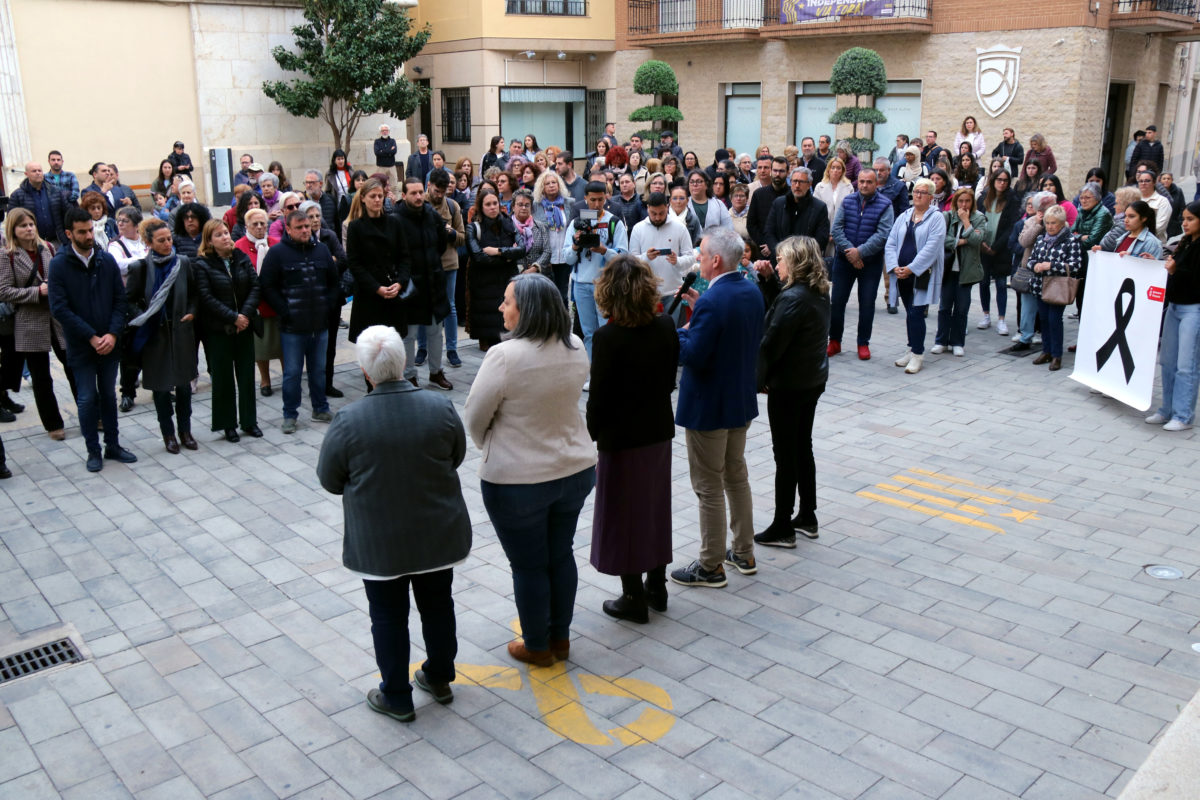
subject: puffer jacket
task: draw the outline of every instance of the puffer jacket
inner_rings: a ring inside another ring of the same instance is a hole
[[[408,256],[413,292],[405,303],[407,321],[411,325],[429,324],[431,319],[440,323],[449,313],[449,303],[446,293],[446,284],[442,268],[441,256],[446,247],[447,237],[443,220],[430,204],[426,203],[419,208],[413,208],[406,201],[398,207],[396,212],[408,249]]]
[[[289,236],[268,251],[260,270],[259,280],[263,297],[280,318],[283,331],[287,333],[314,333],[327,330],[333,301],[338,289],[338,273],[329,250],[324,244],[310,242],[297,242]]]
[[[192,261],[193,276],[196,284],[199,303],[199,317],[202,330],[214,334],[232,334],[236,332],[236,321],[239,314],[251,319],[255,316],[261,294],[257,274],[247,255],[235,247],[228,268],[222,258],[214,253]]]

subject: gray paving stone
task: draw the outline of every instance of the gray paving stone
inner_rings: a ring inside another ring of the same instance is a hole
[[[868,735],[846,750],[843,755],[861,766],[881,772],[891,780],[913,790],[934,796],[940,796],[962,776],[959,772],[941,765],[923,756],[874,736]]]
[[[282,738],[276,738],[251,748],[240,754],[241,759],[263,783],[267,785],[278,797],[288,797],[326,780],[326,774],[292,744]]]
[[[249,769],[229,749],[217,736],[210,734],[177,746],[169,751],[171,755],[205,797],[211,795],[249,779],[253,776]]]
[[[200,663],[200,657],[192,651],[180,637],[169,637],[142,645],[138,649],[144,658],[153,665],[160,674],[166,676]]]
[[[878,773],[860,766],[825,749],[796,737],[792,737],[764,755],[767,760],[791,773],[832,792],[840,797],[857,797],[881,779]]]
[[[847,749],[863,738],[865,732],[850,725],[840,722],[825,714],[789,700],[782,700],[760,714],[760,718],[792,734],[840,755]]]
[[[172,696],[160,701],[144,706],[137,710],[138,717],[163,748],[168,750],[176,746],[208,734],[209,729],[200,716],[195,712],[178,696]]]
[[[0,784],[0,796],[21,798],[25,797],[34,798],[54,798],[59,796],[46,772],[36,771]]]
[[[165,679],[193,710],[201,711],[231,698],[236,694],[236,687],[232,686],[232,679],[228,682],[222,680],[205,664],[201,663],[172,673]],[[241,673],[237,678],[247,673]]]
[[[998,751],[1096,791],[1103,792],[1122,773],[1119,766],[1026,731],[1018,730],[998,747]]]
[[[206,797],[186,775],[180,775],[138,794],[137,800],[202,800]]]
[[[252,746],[276,737],[279,733],[260,713],[255,710],[240,696],[201,711],[200,716],[217,735],[236,753]]]
[[[122,698],[114,693],[74,706],[74,714],[94,742],[101,748],[132,736],[145,733],[146,729]]]
[[[103,798],[107,800],[130,800],[133,796],[123,782],[123,778],[116,773],[110,771],[102,775],[75,786],[62,792],[61,797],[65,800],[91,800],[95,798]]]
[[[1015,758],[1005,756],[993,748],[950,733],[943,733],[923,748],[920,753],[967,775],[1017,796],[1021,795],[1041,774],[1041,769],[1029,765]]]
[[[306,699],[300,699],[288,705],[269,711],[264,715],[267,721],[282,733],[305,754],[309,754],[344,738],[349,734]]]
[[[103,753],[126,789],[135,794],[158,785],[180,774],[180,768],[148,732],[143,731],[101,747]]]
[[[57,693],[50,691],[44,691],[32,696],[7,704],[9,711],[19,726],[27,742],[34,745],[78,728],[79,724],[70,710]]]
[[[698,797],[715,786],[720,780],[705,768],[663,753],[655,753],[647,748],[625,748],[608,760],[621,769],[676,800],[687,800]]]
[[[110,768],[103,754],[92,742],[85,731],[77,729],[35,745],[34,750],[40,763],[57,790],[62,791],[83,782],[109,772]]]
[[[159,701],[175,694],[174,690],[149,663],[142,661],[107,673],[106,678],[130,707],[136,709],[142,706]]]

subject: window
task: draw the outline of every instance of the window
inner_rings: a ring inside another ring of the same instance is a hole
[[[734,152],[733,159],[739,153],[754,154],[760,142],[761,120],[761,83],[727,83],[724,88],[725,94],[725,107],[724,111],[725,123],[725,146]]]
[[[533,15],[574,16],[588,16],[587,0],[507,0],[506,7],[506,14]]]
[[[471,142],[470,93],[470,88],[441,89],[442,115],[442,142]]]
[[[795,125],[793,141],[799,147],[804,137],[812,137],[816,142],[821,135],[827,135],[835,142],[835,126],[827,121],[837,107],[837,101],[827,82],[796,82],[795,87]]]

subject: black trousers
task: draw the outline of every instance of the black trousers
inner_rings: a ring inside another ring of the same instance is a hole
[[[19,391],[22,377],[24,361],[23,355],[16,351],[15,338],[10,332],[9,334],[0,334],[0,391]]]
[[[795,496],[799,494],[799,509],[802,522],[815,522],[816,494],[815,463],[812,446],[812,432],[818,399],[825,389],[825,384],[799,390],[773,390],[768,393],[768,414],[776,472],[775,483],[775,504],[774,523],[790,524]]]
[[[192,396],[190,384],[185,384],[175,387],[173,399],[170,391],[153,391],[153,398],[161,431],[164,437],[176,435],[176,420],[172,417],[177,417],[179,433],[190,433],[191,429],[190,419],[192,414],[191,401]]]
[[[212,384],[212,408],[211,431],[220,431],[238,428],[239,419],[243,430],[257,426],[256,409],[256,395],[253,332],[248,329],[240,333],[228,334],[209,333],[204,342]]]
[[[410,608],[409,595],[410,584],[421,619],[422,631],[427,658],[421,667],[432,683],[453,682],[455,675],[454,659],[457,653],[456,624],[452,594],[453,569],[448,569],[402,577],[391,580],[364,580],[376,658],[382,677],[380,689],[390,704],[399,708],[412,708],[412,687],[409,681],[409,659],[410,647],[408,617]]]
[[[63,430],[64,424],[53,388],[48,352],[21,354],[29,370],[32,382],[35,401],[40,419],[46,431]],[[67,365],[65,352],[52,337],[52,346],[54,354],[63,366],[73,397],[76,393],[76,389],[73,370]]]
[[[120,393],[122,397],[135,397],[137,384],[142,366],[141,353],[126,348],[122,353],[120,361]]]
[[[325,379],[327,388],[333,386],[334,364],[337,346],[338,332],[340,328],[342,304],[338,304],[333,310],[330,319],[327,338],[326,359],[326,374]]]

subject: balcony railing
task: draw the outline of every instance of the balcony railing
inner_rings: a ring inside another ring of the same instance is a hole
[[[1144,34],[1161,33],[1167,34],[1189,32],[1196,24],[1198,2],[1194,0],[1113,0],[1110,27],[1117,30]]]
[[[588,16],[588,0],[506,0],[506,14],[525,15],[561,16]]]
[[[794,0],[628,0],[628,32],[631,37],[672,36],[685,39],[687,34],[727,32],[753,33],[754,29],[768,27],[777,32],[792,28],[808,30],[839,23],[861,23],[872,24],[894,20],[929,20],[931,0],[866,0],[858,5],[862,13],[836,16],[829,13],[838,9],[839,3],[824,5],[812,2],[799,3]]]
[[[1193,0],[1114,0],[1113,7],[1113,14],[1125,14],[1141,12],[1155,12],[1193,17],[1196,15],[1197,3]]]

